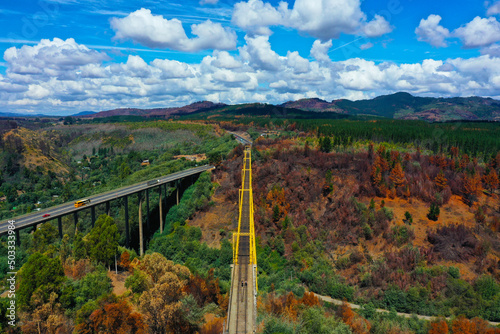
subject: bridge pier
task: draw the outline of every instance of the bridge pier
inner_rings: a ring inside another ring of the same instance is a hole
[[[139,248],[140,256],[142,257],[144,252],[143,237],[143,233],[142,214],[142,192],[140,192],[138,193],[139,201],[139,210],[138,214],[139,228]]]
[[[176,194],[176,205],[179,205],[179,191],[180,183],[178,180],[175,182]]]
[[[160,232],[162,235],[163,231],[163,219],[162,206],[163,208],[162,199],[162,187],[160,184],[159,189],[159,209],[160,227]]]
[[[146,232],[148,237],[148,239],[151,232],[149,215],[150,211],[149,202],[149,189],[146,189]]]
[[[16,240],[16,244],[18,247],[21,246],[21,242],[19,229],[15,229]]]
[[[129,221],[128,202],[128,196],[125,196],[124,199],[125,218],[125,225],[126,243],[126,247],[129,248],[130,244],[129,225]]]
[[[91,214],[92,228],[94,227],[96,219],[95,210],[95,206],[91,206]]]
[[[107,201],[106,204],[106,213],[109,217],[110,215],[110,201]]]
[[[62,222],[62,217],[60,216],[57,218],[58,222],[58,227],[60,239],[64,238],[63,237]]]
[[[76,210],[73,214],[74,218],[75,232],[76,233],[77,231],[78,217],[78,213]]]

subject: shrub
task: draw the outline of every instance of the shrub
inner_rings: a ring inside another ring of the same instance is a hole
[[[458,268],[452,266],[448,268],[448,273],[452,278],[456,278],[456,279],[460,278],[460,272]]]
[[[392,229],[391,233],[389,234],[389,238],[390,242],[395,242],[399,247],[407,243],[415,238],[415,235],[413,229],[406,226],[407,225],[403,225],[401,226],[394,226]]]
[[[125,287],[132,290],[133,293],[141,293],[145,291],[147,289],[148,285],[148,278],[147,274],[142,271],[138,269],[135,269],[133,275],[132,275],[128,277],[127,278],[125,282]]]
[[[495,279],[490,276],[486,275],[485,275],[476,279],[474,286],[475,291],[484,299],[489,300],[493,300],[500,291],[500,287],[499,285],[495,280]]]
[[[434,221],[437,221],[440,213],[439,205],[438,207],[437,203],[433,202],[430,207],[429,212],[427,215],[427,218]]]
[[[353,299],[354,293],[354,288],[345,284],[333,281],[332,281],[328,284],[327,289],[327,294],[333,298],[343,300],[345,299],[349,301]]]
[[[428,240],[433,246],[433,251],[440,254],[443,259],[448,260],[461,262],[466,261],[474,255],[475,251],[479,244],[476,238],[469,228],[468,228],[463,225],[451,225],[439,228],[434,232],[430,232],[428,235]]]

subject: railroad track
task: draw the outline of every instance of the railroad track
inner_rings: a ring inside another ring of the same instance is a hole
[[[251,164],[250,149],[246,148],[244,163],[242,170],[242,185],[239,195],[239,204],[240,202],[239,215],[238,230],[233,241],[234,249],[231,296],[229,315],[229,327],[226,333],[233,334],[247,334],[254,333],[255,323],[255,300],[256,286],[254,270],[256,266],[255,243],[253,223],[253,203],[251,181]]]

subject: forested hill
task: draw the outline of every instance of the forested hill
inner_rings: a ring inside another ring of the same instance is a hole
[[[434,98],[430,97],[418,97],[402,91],[394,94],[381,96],[368,100],[351,101],[346,99],[334,100],[330,102],[316,98],[304,99],[288,102],[278,105],[256,103],[228,105],[206,101],[194,103],[183,107],[147,109],[126,108],[104,111],[88,115],[80,115],[81,117],[92,118],[131,115],[147,117],[174,118],[181,116],[187,116],[191,118],[221,117],[239,115],[282,118],[335,119],[353,116],[364,115],[397,119],[422,120],[433,122],[438,122],[464,120],[471,121],[477,120],[500,121],[500,101],[489,98],[477,97]]]
[[[448,98],[416,97],[408,93],[401,92],[393,94],[381,96],[368,100],[351,101],[345,99],[335,100],[330,103],[317,99],[307,99],[296,101],[288,102],[281,105],[282,107],[293,108],[310,111],[323,112],[334,111],[352,115],[370,115],[401,119],[417,119],[429,121],[472,120],[500,120],[500,101],[489,98],[476,97],[460,98],[462,97]]]

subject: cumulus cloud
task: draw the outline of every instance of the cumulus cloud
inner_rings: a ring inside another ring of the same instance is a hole
[[[487,13],[488,16],[496,15],[500,14],[500,1],[496,1],[495,3],[488,8]]]
[[[0,75],[0,108],[7,111],[25,111],[35,109],[39,112],[52,112],[56,109],[74,112],[80,110],[103,110],[126,106],[147,108],[184,105],[198,100],[210,100],[228,103],[263,102],[276,103],[310,97],[317,97],[327,100],[342,98],[360,99],[401,91],[430,96],[464,96],[477,95],[499,97],[500,85],[500,59],[489,54],[468,59],[426,60],[416,63],[397,64],[390,62],[377,62],[354,58],[343,61],[332,61],[326,56],[332,42],[315,41],[311,50],[312,60],[302,57],[297,51],[289,51],[283,56],[272,49],[268,36],[245,36],[246,44],[233,53],[218,50],[204,57],[201,62],[189,64],[171,59],[156,59],[146,62],[142,57],[131,55],[125,62],[108,62],[103,55],[72,41],[43,41],[29,49],[25,47],[10,49],[6,56],[7,75]],[[67,43],[74,46],[68,50],[79,50],[89,57],[76,57],[77,61],[66,60],[64,76],[54,76],[44,70],[48,63],[41,61],[43,53],[38,51],[49,45],[53,48],[51,54],[62,55],[68,47]],[[29,71],[12,71],[26,62],[32,64]]]
[[[321,40],[315,40],[312,47],[310,52],[311,56],[315,58],[316,60],[326,62],[331,61],[330,57],[328,55],[328,51],[332,46],[332,40],[323,43]]]
[[[498,44],[493,44],[493,45],[483,48],[480,50],[481,54],[485,55],[489,55],[493,57],[499,57],[500,59],[500,45]]]
[[[4,54],[4,59],[8,64],[9,73],[38,75],[45,73],[49,73],[52,75],[61,75],[63,71],[71,70],[84,65],[98,63],[109,58],[106,54],[90,49],[83,45],[77,44],[74,39],[70,38],[66,40],[62,40],[58,38],[54,38],[53,40],[43,39],[37,44],[33,46],[24,45],[20,48],[12,47],[6,50]]]
[[[390,26],[389,22],[386,21],[385,18],[379,15],[375,15],[374,19],[363,26],[363,31],[367,37],[378,37],[388,33],[392,31],[393,29],[394,28]]]
[[[247,61],[249,65],[256,69],[260,69],[268,71],[278,71],[282,65],[282,59],[276,52],[271,49],[271,47],[268,36],[245,36],[246,45],[240,48],[240,54],[243,60]]]
[[[431,14],[427,19],[421,19],[419,26],[415,30],[416,35],[418,36],[418,40],[428,43],[435,47],[447,47],[446,38],[450,37],[450,33],[448,29],[443,27],[439,24],[442,18],[438,15]]]
[[[364,34],[369,37],[377,37],[392,31],[392,27],[382,16],[378,15],[371,21],[367,22],[367,17],[361,10],[359,0],[326,0],[322,1],[296,0],[292,8],[288,9],[288,3],[281,1],[277,8],[260,0],[249,0],[245,2],[239,2],[234,7],[232,23],[253,34],[266,35],[272,34],[269,27],[279,25],[296,29],[323,41],[327,41],[333,38],[338,38],[341,33],[352,34]]]
[[[278,25],[283,23],[288,15],[288,4],[285,2],[280,2],[278,9],[274,7],[269,3],[265,3],[260,0],[250,0],[247,2],[240,2],[235,4],[232,17],[232,23],[245,30],[251,32],[262,35],[267,35],[271,34],[269,27],[270,26]]]
[[[492,44],[500,40],[500,23],[494,17],[486,18],[482,18],[476,17],[470,22],[454,31],[454,35],[460,38],[465,48],[473,48],[487,46]]]
[[[174,18],[169,20],[160,15],[153,15],[149,9],[142,8],[134,12],[123,18],[111,18],[111,27],[116,33],[114,38],[120,40],[131,40],[136,43],[153,48],[169,49],[190,52],[194,52],[207,49],[230,50],[236,48],[236,33],[229,28],[225,28],[219,23],[215,23],[209,20],[201,23],[191,25],[191,31],[195,38],[188,38],[180,20]]]

